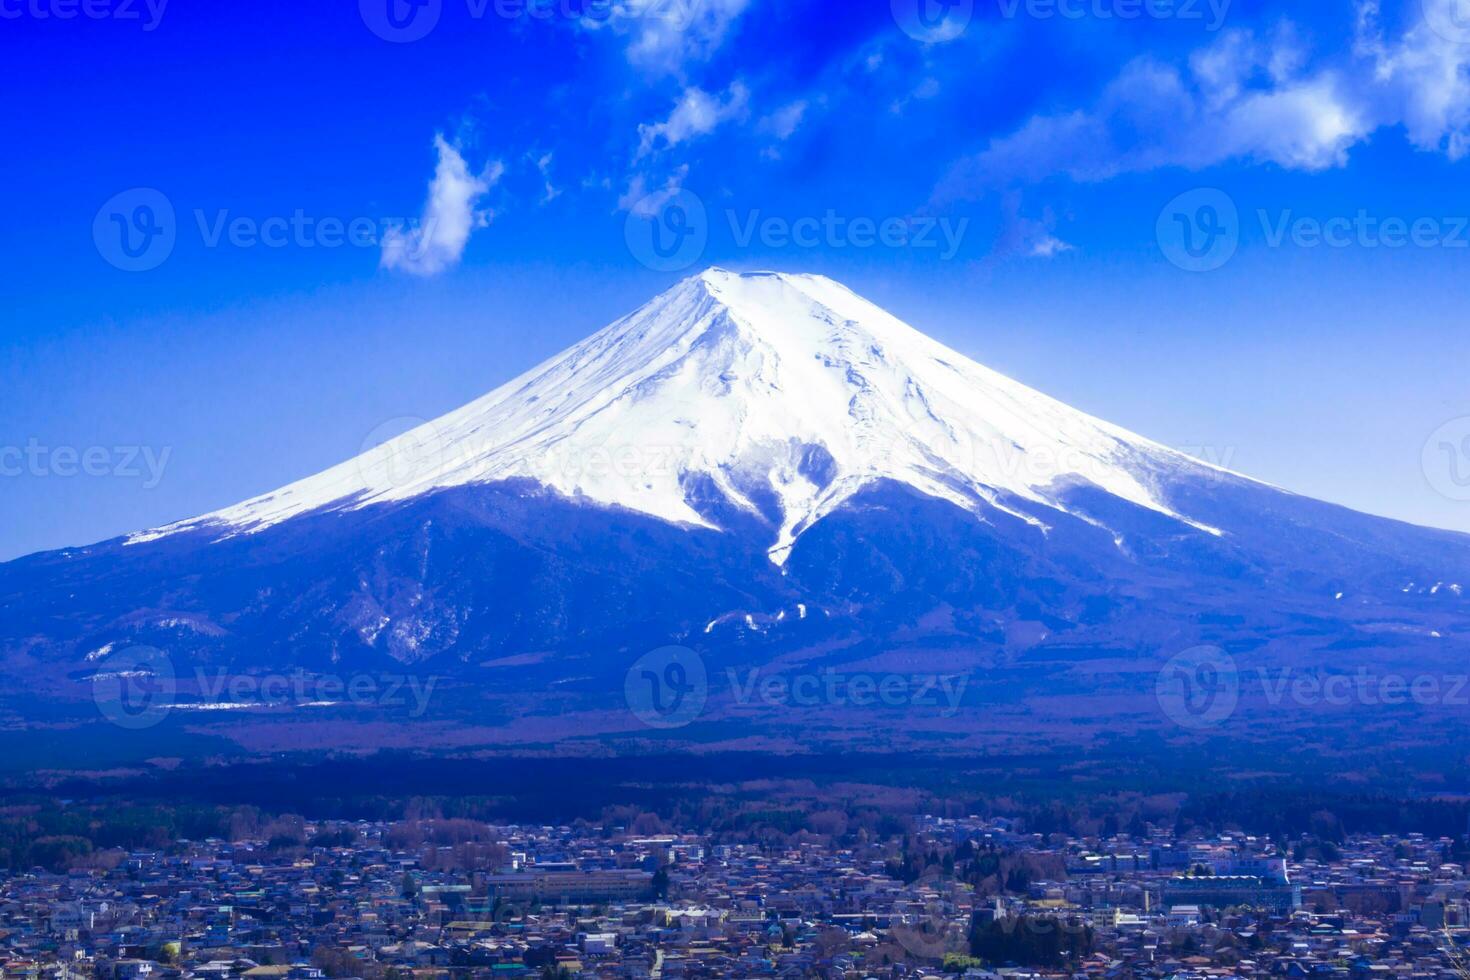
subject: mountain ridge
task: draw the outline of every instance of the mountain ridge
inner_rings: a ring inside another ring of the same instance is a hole
[[[676,285],[638,310],[458,410],[311,477],[218,511],[128,536],[133,544],[212,524],[227,533],[251,532],[323,507],[352,507],[403,499],[446,487],[525,477],[575,500],[627,508],[683,525],[715,527],[691,500],[690,482],[710,481],[721,495],[776,525],[770,554],[779,564],[799,534],[877,479],[893,479],[983,515],[987,508],[1005,509],[997,490],[1058,507],[1050,486],[1080,479],[1214,535],[1221,532],[1174,512],[1142,476],[1151,467],[1209,470],[1211,466],[1058,402],[941,345],[827,277],[773,272],[737,273],[713,268]]]
[[[819,277],[711,272],[685,281],[603,331],[441,420],[426,463],[411,438],[225,511],[146,533],[0,564],[0,720],[94,711],[92,683],[116,653],[137,646],[164,652],[175,667],[250,677],[272,672],[425,671],[453,686],[422,739],[494,744],[647,736],[621,699],[625,672],[644,654],[672,643],[694,648],[716,678],[744,671],[958,671],[972,679],[960,715],[926,720],[908,712],[879,717],[825,706],[818,725],[804,715],[737,710],[711,680],[710,713],[687,737],[926,746],[944,738],[967,750],[988,750],[994,738],[1165,724],[1152,683],[1169,659],[1199,644],[1224,651],[1244,670],[1451,672],[1470,629],[1470,537],[1357,513],[1205,464],[1073,409],[957,355],[839,286]],[[382,726],[323,706],[320,730],[304,714],[230,713],[212,726],[275,745],[301,725],[323,744],[377,745]]]

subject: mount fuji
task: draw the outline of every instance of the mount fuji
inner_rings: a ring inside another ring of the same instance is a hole
[[[511,714],[593,712],[614,703],[630,659],[666,643],[689,645],[714,665],[932,666],[963,670],[1004,701],[1098,690],[1195,644],[1218,644],[1244,665],[1449,663],[1470,626],[1470,537],[1364,515],[1278,489],[1195,459],[1071,408],[944,347],[836,282],[819,276],[711,270],[684,281],[620,321],[468,405],[302,481],[223,510],[87,547],[44,553],[0,565],[0,671],[25,679],[29,696],[74,697],[107,652],[138,643],[166,650],[174,661],[241,672],[411,666],[456,678],[476,693],[467,712],[486,712],[483,692],[541,692],[537,705]]]
[[[720,528],[708,509],[708,495],[768,521],[775,535],[768,552],[779,565],[802,533],[876,481],[890,480],[973,512],[998,511],[1045,529],[1045,521],[1004,503],[1008,496],[1068,513],[1057,492],[1075,481],[1092,482],[1113,496],[1214,534],[1221,533],[1172,511],[1156,487],[1160,474],[1204,472],[1202,464],[1047,398],[945,348],[828,278],[710,271],[682,283],[642,309],[468,406],[319,475],[225,510],[134,536],[131,544],[198,529],[248,534],[324,508],[356,508],[411,499],[444,488],[525,479],[570,500],[626,509],[686,527]]]

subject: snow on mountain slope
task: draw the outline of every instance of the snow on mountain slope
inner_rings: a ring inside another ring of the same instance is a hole
[[[315,476],[227,509],[131,537],[131,544],[190,529],[219,527],[226,535],[259,530],[324,507],[354,508],[407,499],[444,487],[525,478],[577,500],[621,507],[685,525],[712,526],[691,489],[708,480],[735,503],[772,523],[771,559],[782,562],[800,533],[875,480],[888,479],[964,507],[983,519],[988,506],[1006,510],[1005,494],[1061,510],[1059,491],[1085,480],[1115,496],[1217,535],[1221,532],[1171,510],[1153,482],[1153,474],[1211,469],[1204,464],[1062,404],[945,348],[829,278],[775,273],[738,274],[715,269],[687,279],[634,313],[469,405]]]

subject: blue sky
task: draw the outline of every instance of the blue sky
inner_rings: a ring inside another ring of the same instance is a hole
[[[373,0],[237,6],[170,0],[0,0],[0,130],[9,233],[0,240],[0,558],[94,540],[219,508],[342,461],[385,432],[466,403],[708,264],[827,273],[974,358],[1090,412],[1272,483],[1376,513],[1470,532],[1470,335],[1463,312],[1470,307],[1470,11],[1457,0],[1324,0],[1310,5],[1213,0],[558,0],[529,9],[516,0]]]

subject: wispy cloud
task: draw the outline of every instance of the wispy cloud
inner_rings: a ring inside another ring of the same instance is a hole
[[[657,149],[673,147],[699,136],[708,135],[726,121],[743,118],[748,111],[749,91],[741,81],[733,82],[723,97],[711,95],[698,87],[687,88],[680,97],[668,118],[662,122],[642,124],[638,127],[639,145],[636,157],[641,159]]]
[[[1347,151],[1369,128],[1340,78],[1331,71],[1305,77],[1287,73],[1295,60],[1239,31],[1192,57],[1183,68],[1143,56],[1127,65],[1090,108],[1033,117],[1016,132],[992,141],[989,148],[954,165],[936,195],[941,200],[960,199],[1061,175],[1079,182],[1098,182],[1121,174],[1174,165],[1197,169],[1236,157],[1299,169],[1318,170],[1344,163]]]
[[[503,177],[504,167],[499,161],[489,164],[478,174],[473,173],[457,148],[438,133],[435,138],[438,161],[422,216],[416,225],[390,229],[383,237],[380,268],[400,270],[414,275],[432,276],[458,263],[473,231],[488,226],[493,215],[479,208],[480,199]]]
[[[1421,18],[1395,38],[1386,37],[1379,23],[1377,0],[1358,3],[1357,43],[1349,56],[1317,64],[1288,24],[1266,38],[1245,30],[1227,32],[1180,63],[1168,63],[1146,55],[1127,64],[1089,107],[1035,116],[1014,132],[993,140],[983,151],[956,162],[934,194],[937,202],[965,199],[1058,176],[1089,183],[1170,166],[1199,169],[1230,161],[1272,164],[1293,170],[1318,171],[1346,165],[1351,149],[1384,127],[1402,126],[1413,145],[1458,159],[1470,151],[1470,45],[1443,37]],[[1454,5],[1459,0],[1424,0],[1430,18]]]
[[[657,184],[645,174],[635,174],[619,201],[619,208],[645,217],[657,214],[667,202],[681,191],[689,170],[688,165],[682,165]]]
[[[633,65],[651,73],[682,75],[687,63],[706,60],[722,46],[737,20],[749,4],[749,0],[617,0],[611,23],[626,25],[630,35],[628,58]]]
[[[1022,198],[1019,192],[1012,191],[1006,194],[1002,203],[1002,228],[992,254],[995,258],[1020,254],[1027,257],[1049,259],[1066,252],[1073,251],[1075,247],[1055,235],[1056,215],[1050,207],[1043,209],[1039,218],[1030,218],[1022,213]]]
[[[788,140],[799,128],[809,108],[809,103],[804,99],[799,99],[784,106],[762,119],[759,125],[760,130],[780,141]]]
[[[551,151],[541,155],[534,160],[535,165],[541,176],[544,185],[541,203],[546,204],[554,200],[562,194],[562,189],[555,186],[551,174],[554,155]]]
[[[747,118],[749,105],[749,90],[737,79],[723,95],[713,95],[697,87],[685,88],[666,120],[638,125],[639,142],[633,158],[634,170],[618,203],[621,209],[643,213],[655,212],[669,199],[680,191],[689,172],[689,163],[670,165],[668,151],[701,137],[708,136],[726,122]]]
[[[1066,251],[1072,251],[1075,247],[1049,234],[1047,234],[1031,244],[1028,254],[1032,257],[1051,258]]]
[[[1386,40],[1379,18],[1378,0],[1364,0],[1359,6],[1356,52],[1373,65],[1371,94],[1377,96],[1377,109],[1385,124],[1401,122],[1410,141],[1421,150],[1444,152],[1452,161],[1462,159],[1470,150],[1470,30],[1464,29],[1459,0],[1423,0],[1426,17],[1408,28],[1397,42]]]

